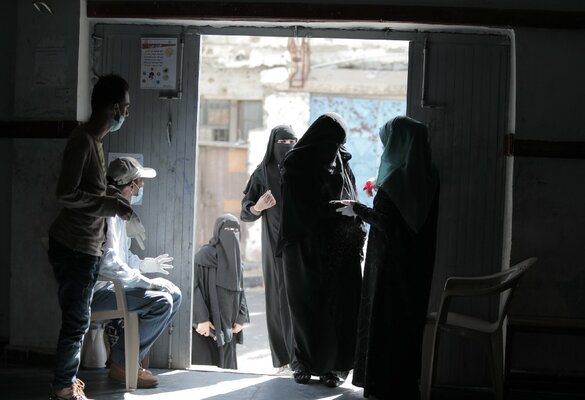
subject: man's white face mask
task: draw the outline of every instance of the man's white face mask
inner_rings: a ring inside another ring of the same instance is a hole
[[[143,187],[140,187],[137,194],[132,196],[131,199],[131,204],[136,204],[140,202],[142,200],[143,196]]]
[[[128,105],[123,106],[123,111],[120,110],[120,106],[117,102],[114,106],[114,112],[115,110],[114,116],[110,121],[110,127],[109,132],[113,132],[119,130],[124,122],[127,111]]]
[[[110,120],[110,125],[109,132],[113,132],[119,130],[121,127],[125,119],[125,117],[124,116],[120,114],[117,120],[115,117]]]

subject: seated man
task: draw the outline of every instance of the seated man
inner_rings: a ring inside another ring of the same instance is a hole
[[[139,360],[142,361],[155,341],[166,327],[178,310],[181,300],[181,290],[168,280],[161,278],[148,278],[141,273],[157,273],[168,274],[167,270],[174,267],[168,263],[174,259],[165,254],[158,257],[141,259],[130,251],[130,240],[127,233],[126,222],[119,217],[107,217],[107,232],[103,258],[100,267],[99,273],[107,277],[112,277],[122,281],[125,286],[128,310],[138,312],[140,341],[139,348]],[[109,194],[123,197],[133,204],[142,197],[144,178],[152,178],[156,176],[155,169],[142,167],[136,159],[129,157],[120,157],[110,162],[107,173]],[[125,361],[124,336],[121,332],[118,342],[111,348],[109,377],[120,382],[125,382]],[[115,293],[111,282],[97,282],[91,307],[95,311],[116,309]],[[138,372],[138,388],[154,387],[159,383],[159,378],[146,369],[140,368]]]

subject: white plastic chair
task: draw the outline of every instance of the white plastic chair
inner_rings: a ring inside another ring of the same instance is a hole
[[[128,311],[125,291],[122,283],[118,280],[100,275],[97,281],[111,281],[114,286],[117,306],[117,310],[97,311],[92,311],[91,316],[91,321],[97,321],[124,318],[125,359],[125,368],[126,390],[135,390],[137,386],[139,362],[139,322],[137,313]]]
[[[525,272],[538,259],[533,257],[525,260],[504,271],[490,275],[477,277],[451,277],[446,280],[438,312],[433,312],[428,315],[423,337],[420,390],[422,400],[429,400],[435,372],[436,358],[439,341],[439,333],[449,333],[461,336],[476,338],[481,342],[488,355],[489,366],[492,378],[495,400],[503,399],[504,362],[503,337],[503,325],[514,289]],[[494,322],[456,313],[449,312],[450,303],[453,297],[461,297],[494,295],[500,293],[499,312]]]

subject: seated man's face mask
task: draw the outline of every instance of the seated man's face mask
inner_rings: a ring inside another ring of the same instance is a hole
[[[132,195],[131,200],[131,204],[136,204],[140,202],[142,200],[143,196],[143,187],[138,187],[138,186],[134,181],[133,184],[137,186],[138,188],[138,191],[136,195]]]

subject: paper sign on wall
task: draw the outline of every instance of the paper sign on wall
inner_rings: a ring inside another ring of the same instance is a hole
[[[176,70],[177,64],[177,38],[141,38],[141,89],[153,89],[176,90],[177,82]]]

